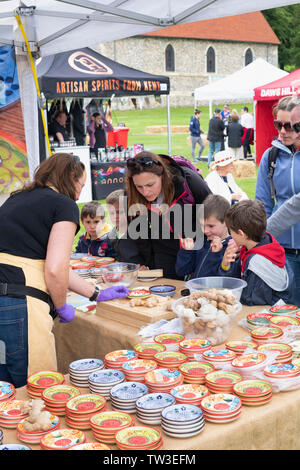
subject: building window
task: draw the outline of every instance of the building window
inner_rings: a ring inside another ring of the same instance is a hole
[[[249,47],[246,51],[245,56],[245,66],[246,66],[253,62],[253,54],[251,49]]]
[[[166,71],[174,72],[175,70],[175,61],[174,48],[170,44],[166,47],[165,54],[165,61]]]
[[[215,51],[213,47],[209,47],[207,51],[206,57],[207,71],[209,73],[215,73],[216,69],[215,58]]]

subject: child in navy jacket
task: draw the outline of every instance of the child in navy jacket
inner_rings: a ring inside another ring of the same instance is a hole
[[[198,242],[195,244],[192,238],[181,239],[181,248],[177,254],[176,265],[176,272],[178,276],[182,276],[186,279],[219,275],[218,270],[230,238],[225,222],[225,216],[230,207],[229,202],[222,196],[210,194],[204,201],[203,206],[203,220],[200,221],[204,235],[204,242],[201,248],[197,249]]]
[[[274,305],[280,298],[287,304],[293,303],[294,287],[293,289],[294,275],[285,258],[285,252],[283,248],[266,230],[267,219],[263,203],[259,201],[247,200],[239,202],[230,208],[226,216],[225,220],[232,237],[225,252],[219,271],[220,275],[241,278],[247,282],[247,286],[242,290],[241,303],[248,305]]]
[[[110,225],[106,223],[104,209],[102,205],[96,201],[92,201],[83,206],[81,212],[81,221],[84,226],[86,233],[80,237],[76,249],[76,253],[86,253],[93,256],[104,257],[115,257],[116,254],[110,243],[109,234],[112,229]]]

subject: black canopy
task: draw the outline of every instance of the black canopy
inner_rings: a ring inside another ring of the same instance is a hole
[[[39,79],[40,88],[46,98],[79,97],[93,97],[130,96],[155,95],[169,94],[170,86],[168,77],[149,74],[126,66],[118,63],[101,55],[89,48],[83,48],[44,57],[37,66],[37,72]]]

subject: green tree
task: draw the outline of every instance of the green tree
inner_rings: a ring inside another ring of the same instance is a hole
[[[278,62],[280,68],[290,71],[300,67],[300,53],[299,49],[300,41],[299,23],[300,17],[300,5],[296,4],[283,7],[275,8],[262,11],[265,17],[279,39],[281,43],[278,49]]]

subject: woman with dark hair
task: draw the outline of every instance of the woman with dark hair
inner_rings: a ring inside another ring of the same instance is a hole
[[[107,132],[113,131],[113,126],[98,112],[93,114],[91,118],[90,123],[87,128],[90,138],[90,150],[94,152],[97,157],[99,147],[100,148],[106,148],[106,136]]]
[[[0,362],[0,379],[12,383],[17,387],[25,386],[27,376],[40,370],[57,370],[54,336],[51,332],[54,318],[57,314],[62,322],[71,321],[74,317],[74,308],[66,303],[67,288],[79,294],[98,301],[127,295],[127,290],[122,287],[116,292],[100,291],[86,282],[70,269],[70,255],[75,234],[79,229],[79,210],[75,201],[78,200],[86,179],[85,168],[77,156],[66,154],[55,154],[40,164],[35,173],[33,182],[11,195],[0,208],[1,227],[0,238],[0,352],[4,357]]]
[[[201,175],[186,167],[182,167],[170,157],[165,155],[158,155],[145,151],[138,154],[133,158],[127,160],[126,185],[126,192],[128,199],[128,214],[129,220],[128,235],[135,243],[139,253],[141,265],[146,266],[152,269],[163,268],[164,277],[178,279],[175,269],[176,258],[180,245],[180,238],[194,238],[196,227],[196,205],[202,203],[210,191]]]

